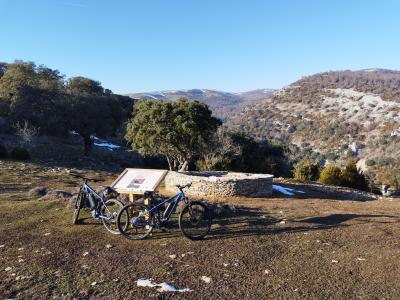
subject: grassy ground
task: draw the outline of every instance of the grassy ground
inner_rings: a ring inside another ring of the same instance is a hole
[[[166,232],[155,231],[149,239],[141,241],[129,241],[117,236],[110,235],[102,226],[85,214],[82,225],[71,225],[71,207],[64,201],[43,201],[30,197],[27,192],[30,188],[40,185],[74,191],[81,180],[64,170],[27,163],[0,161],[0,298],[74,298],[189,299],[255,299],[259,298],[322,299],[364,298],[371,299],[398,299],[400,295],[400,243],[398,237],[400,233],[400,206],[398,201],[378,200],[365,202],[343,201],[316,198],[288,199],[276,197],[265,199],[233,198],[224,200],[241,207],[233,216],[216,219],[211,234],[205,241],[193,242],[183,238],[175,225]],[[136,280],[152,278],[157,283],[166,282],[180,289],[189,288],[191,292],[180,293],[158,292],[156,288],[137,286]],[[104,179],[94,185],[110,184],[117,174],[91,171],[89,176]],[[202,275],[210,278],[211,282],[202,281]]]

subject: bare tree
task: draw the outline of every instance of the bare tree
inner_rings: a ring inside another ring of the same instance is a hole
[[[225,127],[221,126],[217,131],[209,142],[207,150],[202,157],[204,162],[203,166],[205,170],[212,170],[214,166],[218,163],[219,160],[225,156],[236,156],[240,155],[242,150],[240,146],[236,145],[233,141],[229,133]]]
[[[39,133],[39,128],[29,124],[29,122],[25,120],[21,125],[18,121],[14,126],[15,130],[16,128],[16,133],[17,135],[20,139],[20,144],[23,146],[28,147],[32,144]]]

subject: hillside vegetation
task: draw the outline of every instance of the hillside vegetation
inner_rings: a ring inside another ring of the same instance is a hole
[[[0,63],[0,159],[8,158],[22,160],[43,161],[43,155],[49,159],[48,151],[37,151],[41,146],[43,141],[55,142],[57,140],[44,138],[51,136],[67,141],[68,137],[79,136],[84,147],[81,158],[87,161],[93,154],[93,148],[104,147],[111,151],[118,149],[117,153],[122,157],[127,157],[123,152],[139,153],[145,166],[163,168],[168,166],[172,170],[213,169],[264,173],[274,171],[274,174],[290,173],[290,167],[282,148],[267,143],[259,144],[249,137],[224,130],[217,130],[221,123],[205,103],[197,100],[180,97],[172,101],[149,99],[137,101],[129,97],[114,94],[95,80],[79,76],[66,79],[59,71],[31,62],[16,61],[10,64]],[[231,104],[240,101],[240,95],[233,100],[227,96],[233,94],[202,90],[191,90],[191,97],[211,97],[214,106],[225,101],[228,109],[240,106]],[[266,96],[270,91],[265,90],[243,93],[254,102],[260,92]],[[74,161],[78,158],[74,151],[67,161]],[[128,143],[134,151],[129,151],[123,146]],[[61,155],[69,151],[60,149]],[[132,161],[126,161],[125,165],[130,165]],[[223,93],[227,98],[222,101]],[[117,161],[116,155],[110,155]]]
[[[258,90],[236,94],[207,90],[166,91],[155,94],[137,94],[130,97],[117,95],[101,86],[100,82],[79,76],[67,79],[58,71],[29,62],[16,61],[10,64],[0,64],[0,134],[5,134],[0,142],[0,157],[25,160],[39,158],[35,154],[35,141],[37,136],[56,136],[65,138],[69,135],[79,136],[84,147],[83,155],[88,158],[94,145],[119,148],[127,143],[144,158],[143,162],[150,167],[169,166],[170,170],[221,170],[260,173],[271,173],[277,176],[289,177],[293,175],[293,167],[297,165],[299,178],[322,180],[317,174],[307,174],[309,166],[316,162],[317,169],[322,171],[324,158],[337,167],[343,167],[349,158],[356,159],[358,165],[352,169],[350,179],[340,178],[341,185],[364,189],[380,183],[388,184],[398,189],[400,185],[399,137],[400,133],[400,72],[381,70],[330,72],[306,77],[271,95],[272,90]],[[357,166],[370,176],[359,184]],[[304,158],[314,161],[303,166],[295,164]],[[225,117],[225,125],[221,126],[218,116]],[[109,144],[110,137],[120,145]],[[253,103],[238,113],[246,103]],[[18,143],[9,143],[16,136]],[[141,101],[130,98],[141,97]],[[338,180],[327,180],[332,184]]]
[[[385,183],[399,186],[400,152],[400,72],[387,70],[370,69],[359,71],[327,72],[305,77],[278,91],[271,97],[249,106],[229,120],[229,126],[244,131],[260,140],[267,139],[279,140],[295,144],[301,149],[310,152],[316,152],[330,161],[344,162],[349,156],[359,159],[358,166],[369,173],[379,183]]]
[[[75,133],[81,137],[84,143],[85,155],[89,154],[93,144],[94,136],[106,136],[115,135],[132,111],[133,100],[129,97],[113,94],[111,90],[103,88],[100,82],[87,78],[79,76],[66,79],[58,70],[50,69],[43,65],[38,66],[32,62],[15,61],[14,63],[0,63],[0,133],[7,133],[24,132],[26,136],[38,135],[67,136],[69,132]],[[21,144],[25,147],[30,145],[33,138],[30,138]]]

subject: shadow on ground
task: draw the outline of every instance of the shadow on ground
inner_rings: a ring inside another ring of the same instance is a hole
[[[265,211],[256,208],[240,207],[233,210],[213,217],[213,223],[212,230],[206,239],[224,239],[251,236],[258,236],[288,233],[307,232],[354,225],[345,222],[356,220],[356,224],[365,223],[395,223],[400,222],[400,217],[392,215],[374,214],[335,214],[297,219],[278,218],[270,215]],[[176,219],[167,223],[166,228],[160,229],[154,229],[152,234],[151,239],[163,239],[174,238],[182,236]],[[93,225],[102,224],[88,217],[80,220],[79,225],[89,226]]]
[[[285,188],[289,188],[289,191],[294,195],[285,195],[274,190],[274,196],[277,196],[278,198],[303,199],[321,199],[334,200],[357,201],[371,201],[377,199],[377,195],[371,193],[349,188],[344,187],[321,185],[323,184],[316,183],[302,184],[300,183],[296,184],[275,182],[273,183],[279,185]]]
[[[234,215],[218,217],[213,219],[213,227],[211,232],[207,239],[222,239],[235,238],[249,236],[256,236],[271,235],[287,233],[308,232],[312,231],[325,230],[333,228],[344,227],[353,225],[345,222],[354,220],[358,223],[389,223],[400,222],[399,216],[388,215],[368,214],[335,214],[319,217],[312,217],[299,220],[289,220],[268,215],[264,212],[250,208],[241,208],[236,211]],[[178,229],[175,223],[168,229],[168,232],[154,235],[153,238],[166,238],[179,236],[181,232],[172,229]]]
[[[399,221],[399,217],[391,215],[359,214],[331,214],[331,215],[320,217],[314,217],[303,219],[297,222],[317,224],[327,226],[335,226],[354,219],[357,219],[358,222],[363,222],[386,223],[392,223],[395,221]],[[372,217],[375,220],[371,220]],[[377,218],[382,220],[376,220]]]
[[[248,236],[257,236],[277,234],[292,232],[300,232],[327,229],[329,226],[314,225],[314,226],[307,224],[303,226],[297,223],[293,223],[285,218],[278,218],[258,209],[253,208],[241,207],[232,215],[224,215],[214,219],[213,229],[208,239],[219,239],[234,238]]]

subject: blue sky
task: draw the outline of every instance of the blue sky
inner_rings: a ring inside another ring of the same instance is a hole
[[[12,62],[16,59],[28,60],[59,70],[68,77],[80,75],[98,80],[106,87],[117,93],[138,92],[171,89],[206,88],[237,92],[260,88],[280,88],[306,75],[329,70],[376,68],[400,69],[400,0],[363,1],[269,0],[196,0],[24,0],[0,0],[0,61]]]

